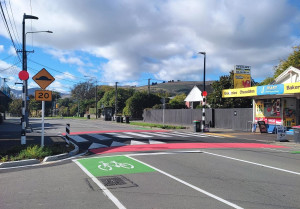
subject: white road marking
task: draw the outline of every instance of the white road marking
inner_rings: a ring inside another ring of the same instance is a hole
[[[149,139],[149,144],[165,144],[165,142],[158,141]]]
[[[176,177],[157,168],[150,165],[146,163],[136,159],[128,155],[124,155],[149,167],[156,170],[157,171],[179,182],[189,187],[206,195],[217,200],[234,208],[239,209],[243,209],[243,208],[222,198],[217,196],[202,189],[191,184]]]
[[[171,137],[173,136],[171,136],[159,133],[155,133],[149,132],[150,133],[146,133],[148,134],[156,136],[165,137],[163,138],[167,137],[165,138]]]
[[[97,139],[101,141],[106,140],[110,140],[111,138],[101,135],[97,134],[89,134],[87,135]]]
[[[154,137],[149,135],[144,134],[129,132],[124,132],[125,134],[134,135],[132,136],[137,136],[145,138],[147,138]]]
[[[95,177],[82,165],[77,161],[74,161],[94,182],[95,182],[107,197],[120,209],[126,209],[126,208],[104,185]]]
[[[179,134],[171,132],[166,132],[168,133],[165,132],[161,134],[175,136],[186,137],[190,137],[190,136]]]
[[[124,135],[117,133],[105,133],[119,138],[129,138],[127,139],[131,138],[129,139],[133,138],[133,137],[125,135]]]
[[[203,151],[203,153],[216,156],[225,158],[233,160],[247,163],[260,166],[272,169],[281,171],[297,175],[300,175],[300,173],[288,170],[275,167],[262,164],[249,161],[239,159],[231,157],[226,156],[213,153]]]
[[[140,145],[149,144],[147,143],[135,140],[131,140],[130,146],[131,145]]]
[[[85,142],[89,141],[88,140],[80,136],[76,135],[70,135],[69,137],[78,143]]]

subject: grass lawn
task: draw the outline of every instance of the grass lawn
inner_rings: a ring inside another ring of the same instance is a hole
[[[45,146],[43,148],[39,145],[20,145],[12,148],[6,151],[1,152],[0,155],[0,162],[16,161],[20,160],[31,159],[38,159],[42,161],[45,157],[59,154],[66,153],[71,151],[75,148],[74,147],[71,143],[69,147],[68,146],[67,148],[65,144],[53,144],[55,145]]]

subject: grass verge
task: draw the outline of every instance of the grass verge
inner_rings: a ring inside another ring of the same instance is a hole
[[[165,129],[186,129],[186,127],[182,126],[167,125],[157,124],[150,123],[140,122],[130,122],[131,125],[136,125],[146,127],[153,127]]]
[[[38,159],[42,161],[45,157],[64,153],[72,151],[74,147],[71,143],[69,147],[68,146],[67,148],[65,144],[53,144],[55,145],[51,145],[42,147],[39,145],[20,145],[12,148],[4,152],[0,153],[0,162],[16,161],[28,159]]]

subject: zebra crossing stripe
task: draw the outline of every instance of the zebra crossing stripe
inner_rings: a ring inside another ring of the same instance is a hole
[[[149,144],[165,144],[165,142],[158,141],[150,139],[149,140]]]
[[[118,133],[106,133],[115,137],[122,138],[126,138],[130,139],[134,137],[132,137],[127,135],[122,135]]]
[[[168,137],[166,138],[171,137],[173,137],[165,134],[157,133],[150,132],[152,133],[148,133],[146,134],[157,136],[164,137]]]
[[[88,142],[88,140],[80,136],[76,135],[70,135],[69,138],[70,138],[78,143],[84,142]]]
[[[170,135],[184,137],[191,137],[189,136],[177,133],[173,133],[167,132],[169,133],[161,133],[165,135]]]
[[[149,144],[144,142],[133,140],[131,140],[130,146],[131,145],[140,145]]]
[[[106,140],[110,140],[111,138],[101,135],[95,134],[89,134],[87,135],[97,139],[101,141]]]
[[[132,136],[137,136],[145,138],[147,138],[154,137],[149,135],[137,133],[128,132],[124,132],[125,134],[134,135]]]

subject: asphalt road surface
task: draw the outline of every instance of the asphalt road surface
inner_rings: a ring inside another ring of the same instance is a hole
[[[74,131],[83,133],[73,135],[87,140],[87,142],[77,142],[77,144],[83,143],[85,147],[94,146],[86,155],[50,164],[20,168],[0,170],[0,208],[6,209],[17,208],[105,208],[134,208],[138,209],[167,208],[223,208],[285,208],[300,208],[300,155],[291,153],[290,148],[252,141],[252,142],[213,135],[191,135],[187,133],[169,132],[165,133],[152,131],[148,132],[144,130],[127,132],[129,128],[121,125],[115,126],[99,127],[97,123],[92,127],[82,127],[88,126],[87,122],[79,128],[79,123],[72,127],[78,126]],[[63,133],[63,122],[48,121],[52,129],[47,129],[48,134]],[[122,142],[123,146],[111,146]],[[120,136],[131,136],[131,138],[122,138]],[[110,134],[102,132],[110,130]],[[137,149],[124,149],[129,147]],[[101,133],[89,133],[99,131]]]

